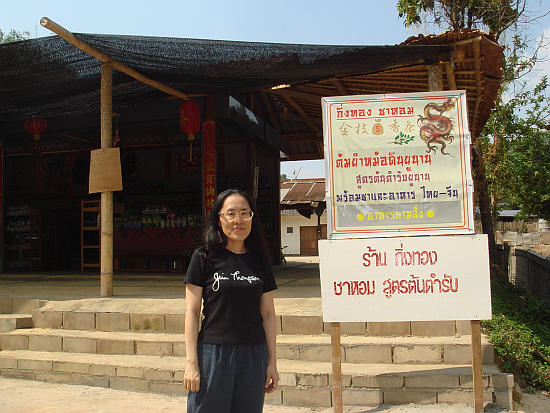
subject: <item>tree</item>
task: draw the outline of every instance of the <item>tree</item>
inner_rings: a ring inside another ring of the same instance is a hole
[[[31,37],[30,36],[29,32],[19,32],[12,29],[9,33],[5,34],[0,28],[0,44],[3,43],[7,43],[24,40],[25,40]]]
[[[483,143],[483,149],[491,198],[493,220],[495,220],[500,206],[504,204],[520,209],[520,216],[526,218],[532,216],[550,219],[550,99],[547,93],[549,89],[547,77],[543,76],[535,86],[530,88],[528,82],[523,80],[524,74],[530,72],[536,60],[531,57],[526,57],[525,50],[527,45],[516,38],[514,42],[514,51],[506,60],[504,71],[504,78],[495,107],[480,137]]]
[[[498,39],[502,33],[516,22],[525,11],[527,0],[398,0],[397,6],[399,17],[405,18],[405,26],[408,27],[415,24],[426,23],[452,30],[458,30],[468,28],[489,28],[489,34]]]
[[[498,204],[505,199],[512,204],[524,206],[522,211],[527,212],[526,206],[535,199],[539,199],[538,206],[545,202],[545,196],[533,195],[537,188],[527,184],[526,174],[520,174],[517,167],[524,172],[530,171],[533,165],[525,159],[538,147],[545,147],[545,138],[536,129],[545,116],[540,111],[544,106],[543,102],[546,80],[542,82],[535,94],[513,94],[517,97],[510,102],[505,102],[506,93],[515,92],[517,83],[532,69],[537,60],[538,45],[531,57],[524,57],[527,45],[518,34],[527,23],[519,20],[526,14],[527,0],[398,0],[397,5],[399,16],[404,18],[406,26],[423,23],[454,30],[478,28],[486,30],[498,40],[506,29],[516,29],[511,44],[504,44],[506,52],[504,72],[504,76],[496,107],[480,138],[475,139],[472,151],[472,160],[475,186],[480,209],[483,232],[488,235],[491,259],[494,263],[496,256],[494,229]],[[538,101],[539,105],[528,110],[534,110],[528,122],[520,121],[519,109],[527,110],[530,104]],[[534,134],[521,135],[517,134],[515,140],[508,133],[508,127],[513,125],[516,130]],[[545,176],[546,171],[540,170],[541,176]]]

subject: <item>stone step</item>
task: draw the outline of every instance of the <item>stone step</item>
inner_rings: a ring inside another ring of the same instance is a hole
[[[450,337],[389,337],[367,336],[341,336],[341,353],[342,361],[348,363],[406,364],[443,364],[447,365],[464,364],[470,364],[472,359],[470,336]],[[331,361],[331,338],[327,335],[278,335],[277,340],[277,356],[284,359],[310,361]],[[488,342],[487,338],[482,336],[482,356],[483,364],[494,364],[494,346]]]
[[[49,305],[33,311],[33,321],[36,328],[60,328],[74,330],[123,331],[138,331],[184,333],[185,313],[180,313],[123,312],[89,311],[84,309],[66,310]],[[429,322],[414,321],[410,322],[368,322],[341,323],[341,335],[398,336],[409,336],[450,337],[470,334],[470,326],[469,321],[433,321]],[[321,315],[300,315],[285,313],[278,313],[276,317],[277,330],[278,334],[330,334],[330,324],[323,322]]]
[[[33,323],[31,314],[0,314],[0,333],[12,331],[18,329],[28,329],[33,327]]]
[[[41,305],[45,303],[45,301],[38,299],[0,299],[0,314],[30,314],[36,309],[40,308]]]
[[[34,328],[27,330],[18,330],[0,334],[0,350],[25,350],[38,351],[123,355],[185,356],[185,346],[183,334],[166,333],[156,334],[141,332],[112,332]]]
[[[83,353],[173,356],[185,356],[185,346],[183,334],[170,333],[112,332],[34,328],[34,329],[18,330],[0,334],[0,350],[22,350]],[[386,337],[342,336],[341,341],[342,361],[350,363],[410,364],[467,364],[471,362],[470,336],[452,337]],[[328,335],[279,335],[278,340],[277,351],[280,358],[295,360],[314,361],[331,361],[331,341]],[[482,355],[484,364],[494,364],[493,347],[484,337],[482,341]]]
[[[110,355],[28,351],[22,350],[10,351],[0,351],[0,373],[5,376],[38,380],[89,385],[124,390],[176,394],[184,394],[182,383],[185,366],[185,357],[130,355]],[[466,365],[454,366],[430,365],[362,364],[342,363],[343,402],[348,405],[377,406],[382,403],[396,404],[409,403],[471,403],[473,399],[471,367]],[[275,404],[330,407],[332,402],[331,375],[331,363],[279,359],[278,366],[281,379],[279,389],[266,399],[267,403]],[[499,372],[495,366],[485,366],[483,375],[484,395],[486,401],[498,403],[501,407],[510,408],[514,376]]]

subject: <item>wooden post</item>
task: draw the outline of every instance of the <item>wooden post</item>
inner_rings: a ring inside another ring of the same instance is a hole
[[[427,66],[428,76],[428,91],[443,91],[443,83],[442,70],[439,65],[433,65]]]
[[[331,322],[331,338],[332,360],[332,393],[333,397],[332,400],[334,413],[343,413],[342,384],[341,359],[340,327],[340,322]]]
[[[481,348],[481,328],[479,320],[471,320],[471,335],[472,357],[473,384],[474,392],[474,413],[480,413],[484,411],[483,394],[482,357]]]
[[[46,17],[42,17],[40,21],[42,26],[52,31],[71,44],[89,54],[104,63],[106,62],[110,62],[113,68],[124,73],[140,82],[162,91],[170,95],[181,98],[185,100],[189,99],[189,96],[162,83],[149,78],[141,74],[132,68],[111,58],[80,39],[57,23]]]
[[[109,297],[113,295],[113,192],[102,192],[100,213],[101,217],[100,262],[100,273],[101,297]],[[112,148],[112,72],[113,66],[111,61],[102,63],[101,78],[101,148]]]

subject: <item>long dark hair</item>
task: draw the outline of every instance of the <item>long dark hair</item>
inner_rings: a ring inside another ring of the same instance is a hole
[[[244,191],[237,189],[229,189],[220,193],[215,200],[207,218],[205,236],[205,245],[208,255],[216,254],[224,249],[227,243],[227,239],[219,223],[219,213],[226,198],[234,194],[239,195],[246,199],[253,213],[251,229],[249,236],[245,239],[244,243],[247,250],[259,254],[263,260],[270,263],[270,254],[268,245],[265,237],[256,205],[253,199]]]

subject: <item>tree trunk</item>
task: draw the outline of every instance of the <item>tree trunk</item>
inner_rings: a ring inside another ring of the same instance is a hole
[[[499,278],[500,271],[498,265],[498,254],[496,249],[495,234],[491,214],[491,206],[485,170],[480,141],[476,138],[472,152],[472,162],[474,173],[474,187],[477,194],[483,232],[488,235],[489,255],[491,271],[491,278]]]

